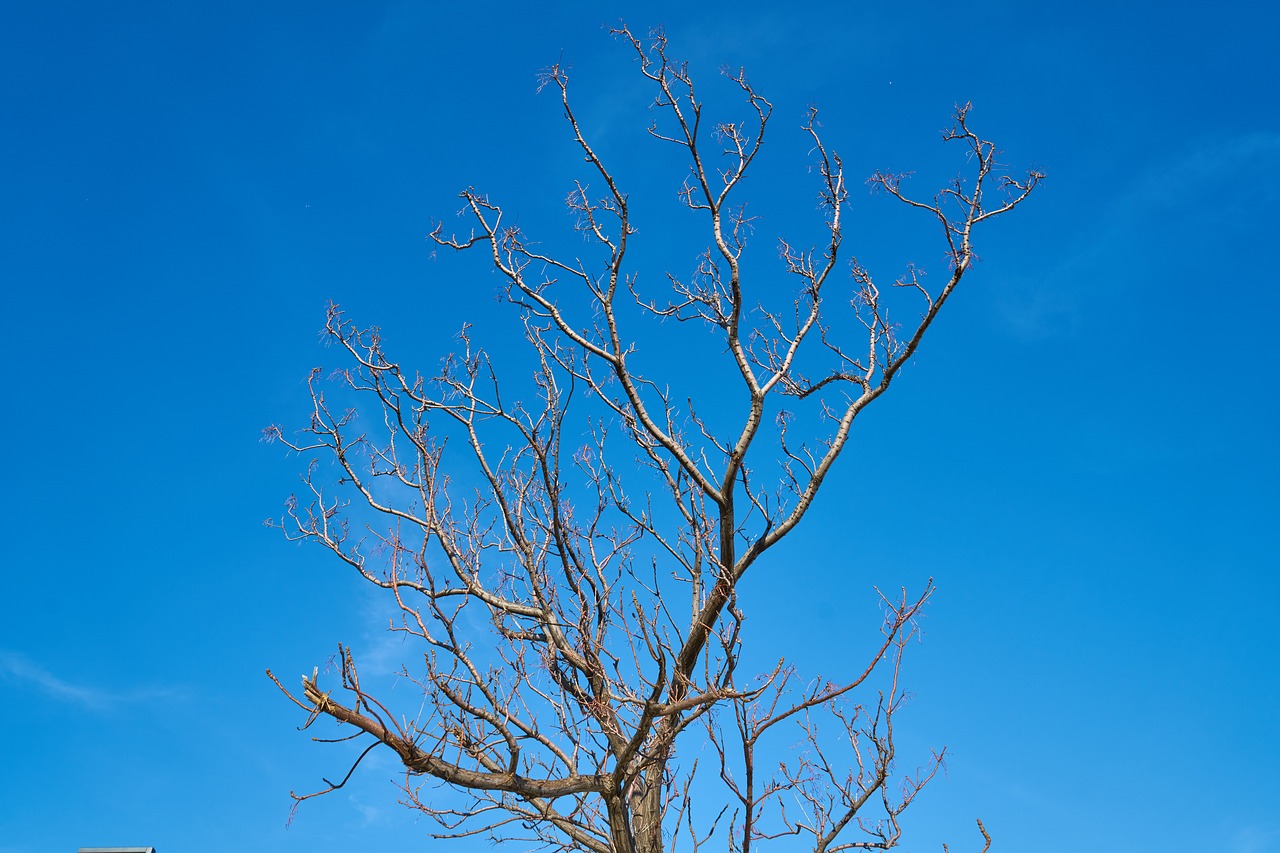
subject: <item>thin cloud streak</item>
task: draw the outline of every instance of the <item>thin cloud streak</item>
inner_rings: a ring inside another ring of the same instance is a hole
[[[1176,251],[1188,232],[1204,229],[1210,218],[1230,216],[1244,193],[1270,201],[1280,195],[1280,187],[1266,166],[1280,155],[1280,132],[1252,131],[1228,138],[1203,140],[1138,171],[1118,193],[1091,216],[1082,217],[1083,228],[1065,236],[1063,244],[1076,248],[1061,255],[1056,263],[1034,281],[1006,281],[997,307],[1008,329],[1022,341],[1036,340],[1066,332],[1088,314],[1087,305],[1097,298],[1101,289],[1134,286],[1124,264],[1147,270],[1140,278],[1158,275],[1176,263]],[[1153,218],[1178,223],[1164,228],[1162,238],[1153,242],[1148,233]]]
[[[100,711],[127,704],[173,698],[181,691],[171,688],[136,688],[121,690],[109,690],[87,685],[77,684],[63,679],[22,655],[11,651],[0,650],[0,680],[10,681],[33,686],[41,692],[56,699]]]

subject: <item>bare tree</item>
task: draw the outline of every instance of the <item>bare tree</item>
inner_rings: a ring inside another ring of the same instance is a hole
[[[645,294],[628,257],[637,233],[627,195],[591,144],[572,107],[565,68],[553,65],[542,80],[560,94],[568,126],[603,193],[578,182],[567,202],[592,257],[545,253],[506,219],[499,204],[472,188],[461,193],[473,230],[461,237],[437,227],[431,236],[442,248],[485,251],[522,318],[533,378],[499,377],[490,359],[463,329],[459,350],[430,378],[404,369],[387,355],[377,328],[362,330],[331,305],[325,333],[351,359],[333,387],[312,373],[312,423],[295,440],[273,425],[266,436],[336,464],[337,482],[322,482],[324,468],[313,462],[282,523],[289,538],[316,541],[392,598],[403,616],[390,627],[420,642],[423,656],[401,672],[422,688],[411,712],[398,712],[365,690],[349,647],[338,646],[339,683],[329,688],[314,671],[293,699],[313,720],[328,716],[378,747],[392,749],[406,769],[405,802],[436,819],[443,837],[479,836],[596,853],[646,853],[702,846],[716,834],[744,853],[762,840],[797,835],[819,852],[896,846],[901,816],[943,761],[942,751],[905,776],[896,771],[895,717],[904,702],[899,666],[933,582],[917,594],[884,596],[879,640],[845,681],[804,680],[784,661],[758,676],[744,675],[742,583],[755,564],[799,525],[848,441],[855,418],[889,388],[974,262],[973,229],[1025,200],[1043,176],[1012,177],[998,164],[996,147],[970,130],[967,104],[943,137],[965,151],[966,172],[927,202],[907,196],[901,175],[876,172],[868,184],[932,219],[951,264],[940,287],[930,289],[914,267],[882,293],[869,270],[842,254],[848,190],[841,160],[821,139],[815,110],[806,119],[825,226],[816,249],[780,240],[780,270],[794,283],[785,311],[770,306],[763,289],[749,297],[743,263],[750,221],[735,195],[757,158],[774,108],[739,72],[725,72],[747,102],[747,122],[709,124],[686,66],[671,60],[661,32],[644,41],[622,27],[615,31],[657,91],[652,138],[680,149],[690,167],[679,198],[705,231],[706,247],[688,278],[668,274],[663,299]],[[645,322],[654,318],[716,338],[738,403],[698,404],[637,367]],[[325,394],[355,394],[373,405],[338,409]],[[343,786],[347,777],[297,802]]]

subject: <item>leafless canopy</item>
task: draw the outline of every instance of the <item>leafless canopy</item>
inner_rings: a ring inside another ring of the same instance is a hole
[[[725,72],[745,100],[747,121],[710,123],[685,65],[670,60],[661,32],[642,41],[624,27],[615,31],[656,91],[653,139],[683,151],[690,172],[678,195],[707,242],[690,277],[669,275],[661,297],[639,284],[628,253],[639,236],[626,193],[580,127],[562,66],[544,72],[598,188],[578,182],[567,202],[589,248],[582,258],[542,253],[488,196],[469,188],[460,194],[472,229],[463,237],[437,227],[430,237],[443,248],[484,251],[521,316],[532,374],[503,380],[464,328],[459,349],[430,377],[404,369],[386,354],[377,329],[360,329],[332,305],[325,332],[350,360],[334,387],[312,373],[312,421],[297,439],[272,426],[266,434],[304,455],[337,464],[337,482],[322,482],[327,467],[313,462],[282,523],[288,537],[318,542],[394,600],[403,616],[390,627],[417,640],[423,655],[402,671],[422,689],[409,714],[393,710],[362,687],[355,658],[341,645],[338,683],[324,686],[314,671],[293,699],[313,720],[327,716],[397,756],[406,769],[405,802],[436,819],[441,837],[479,836],[596,853],[649,853],[716,842],[745,853],[760,841],[788,835],[818,851],[895,847],[904,811],[940,766],[941,751],[905,775],[897,767],[893,724],[904,699],[898,668],[933,583],[918,594],[884,596],[880,638],[844,681],[805,680],[783,661],[761,676],[741,672],[744,613],[737,593],[755,563],[800,523],[849,438],[856,417],[888,389],[972,265],[974,227],[1021,204],[1043,176],[1003,172],[994,145],[970,130],[967,104],[943,138],[963,149],[966,172],[927,202],[907,195],[901,175],[877,172],[868,183],[933,220],[951,264],[934,289],[912,268],[883,292],[869,271],[843,252],[848,189],[841,159],[822,140],[814,109],[801,127],[811,141],[824,226],[814,249],[779,240],[781,271],[793,284],[790,309],[775,310],[743,272],[748,220],[735,195],[759,154],[774,108],[739,72]],[[721,345],[737,409],[717,402],[714,417],[634,366],[655,317],[667,332],[700,326]],[[326,400],[340,391],[369,402],[338,411]]]

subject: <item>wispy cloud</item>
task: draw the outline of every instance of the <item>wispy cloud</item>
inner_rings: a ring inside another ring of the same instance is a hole
[[[1103,289],[1128,288],[1161,271],[1177,266],[1180,248],[1199,234],[1219,234],[1221,221],[1260,210],[1280,197],[1280,184],[1269,167],[1280,155],[1280,132],[1254,131],[1227,138],[1201,140],[1152,161],[1132,174],[1111,198],[1077,218],[1078,226],[1063,235],[1059,244],[1068,248],[1033,281],[1006,281],[999,308],[1009,329],[1024,340],[1045,337],[1069,328],[1095,308],[1087,308]]]
[[[1172,207],[1193,210],[1202,215],[1219,211],[1235,189],[1253,201],[1260,197],[1270,200],[1280,189],[1269,166],[1280,154],[1280,133],[1272,131],[1251,131],[1233,137],[1201,140],[1192,147],[1155,162],[1138,174],[1118,200],[1111,217],[1159,216]]]
[[[403,614],[393,599],[384,590],[368,587],[362,590],[360,613],[367,630],[363,631],[360,662],[371,672],[383,676],[398,674],[408,659],[420,654],[420,649],[411,637],[401,632],[389,630],[390,626],[402,623]]]
[[[377,806],[370,805],[354,794],[348,797],[349,804],[361,817],[361,825],[366,827],[375,824],[385,823],[387,815],[387,809]]]
[[[118,689],[110,689],[73,682],[62,678],[23,655],[6,650],[0,650],[0,680],[11,682],[34,689],[56,699],[95,710],[107,710],[123,705],[172,698],[178,695],[180,691],[174,688],[129,687]]]
[[[1232,833],[1229,848],[1234,853],[1273,853],[1280,850],[1280,828],[1274,825],[1247,824],[1235,828]]]

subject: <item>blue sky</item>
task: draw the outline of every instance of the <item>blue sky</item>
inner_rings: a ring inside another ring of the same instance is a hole
[[[740,64],[777,110],[758,184],[762,264],[774,235],[813,211],[807,147],[798,127],[811,102],[854,179],[880,168],[944,175],[955,165],[937,139],[955,102],[974,101],[973,124],[1000,144],[1012,164],[1041,166],[1050,178],[1024,210],[994,223],[977,247],[982,260],[906,375],[872,415],[804,527],[756,583],[760,643],[814,672],[836,672],[849,658],[843,638],[876,617],[873,586],[940,586],[907,673],[915,694],[905,746],[949,745],[953,759],[917,809],[909,850],[976,849],[971,819],[982,816],[1002,851],[1280,850],[1277,595],[1277,313],[1273,220],[1280,193],[1280,125],[1272,40],[1280,22],[1264,4],[943,3],[740,4],[490,3],[470,11],[421,3],[65,3],[52,0],[0,10],[0,279],[5,299],[6,593],[0,597],[0,853],[142,843],[176,851],[408,849],[427,844],[428,825],[395,805],[394,765],[374,759],[349,789],[305,806],[288,829],[289,789],[310,790],[341,763],[293,729],[302,721],[261,672],[307,673],[344,640],[384,670],[406,651],[377,630],[386,608],[329,560],[262,527],[296,485],[299,461],[257,441],[266,423],[303,424],[307,371],[337,358],[317,344],[326,300],[337,300],[362,323],[380,323],[403,361],[431,369],[465,321],[501,353],[515,318],[493,299],[498,282],[480,265],[433,254],[424,236],[470,183],[502,199],[526,228],[567,229],[561,203],[579,166],[553,96],[536,93],[536,71],[564,56],[588,131],[646,198],[670,202],[682,177],[639,141],[649,97],[628,55],[601,27],[622,17],[640,29],[659,22],[702,80]],[[895,272],[908,259],[937,264],[933,232],[859,195],[847,246]],[[877,534],[855,540],[835,534],[852,507],[870,507]]]

